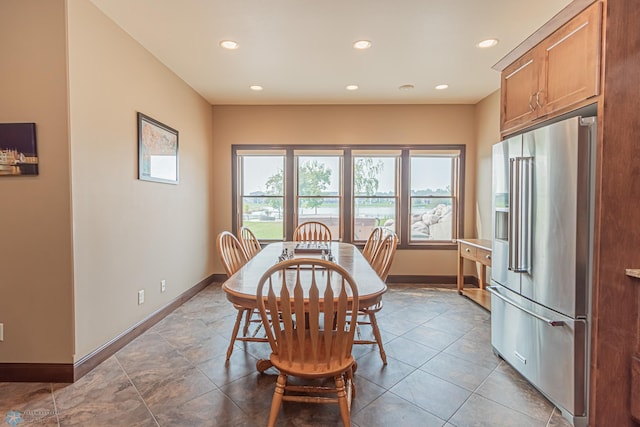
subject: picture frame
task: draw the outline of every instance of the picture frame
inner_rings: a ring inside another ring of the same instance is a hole
[[[33,176],[39,174],[39,161],[37,152],[36,135],[36,123],[0,123],[0,176]]]
[[[178,184],[179,180],[178,141],[178,131],[140,112],[137,113],[138,131],[138,179],[141,180],[172,184]]]

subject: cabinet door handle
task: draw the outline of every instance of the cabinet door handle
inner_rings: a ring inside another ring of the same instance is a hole
[[[539,108],[543,108],[542,107],[540,100],[540,94],[545,92],[543,91],[545,90],[540,90],[535,94],[536,96],[536,103]]]
[[[533,104],[533,98],[534,94],[531,94],[529,98],[529,103],[530,111],[533,112],[534,112],[536,108]]]

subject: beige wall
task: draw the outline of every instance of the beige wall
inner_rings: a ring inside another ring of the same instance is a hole
[[[484,239],[491,239],[492,233],[491,189],[492,181],[492,146],[500,140],[500,108],[500,91],[497,90],[476,104],[476,156],[475,160],[476,166],[476,186],[475,190],[476,200],[475,210],[477,237]]]
[[[114,338],[212,273],[213,242],[210,227],[209,199],[211,192],[211,106],[91,4],[85,0],[68,0],[70,106],[75,275],[76,360]],[[179,131],[179,186],[137,180],[137,114],[138,110]],[[137,291],[145,288],[145,304],[137,306]],[[167,291],[160,293],[160,282],[166,279]]]
[[[72,247],[68,123],[66,61],[65,9],[63,0],[1,0],[0,8],[0,122],[35,122],[39,157],[39,175],[31,177],[0,177],[0,226],[2,233],[0,240],[0,323],[4,323],[4,341],[0,343],[0,363],[33,362],[71,362],[73,351],[73,316]]]
[[[214,199],[221,208],[216,210],[212,220],[215,233],[231,229],[232,215],[230,207],[232,201],[231,166],[231,145],[236,144],[451,144],[466,144],[466,196],[465,235],[471,235],[474,231],[473,207],[475,203],[474,190],[475,160],[475,108],[471,105],[363,105],[344,106],[213,106],[214,128]],[[451,250],[403,250],[398,252],[390,274],[415,275],[456,275],[456,253]],[[224,273],[221,265],[217,264],[215,269],[217,273]]]
[[[211,106],[104,16],[89,2],[78,0],[3,0],[0,4],[0,76],[0,122],[37,122],[40,175],[36,177],[2,177],[3,204],[0,210],[4,244],[0,245],[0,321],[5,325],[5,339],[0,344],[0,362],[71,363],[94,351],[143,319],[213,272],[209,200],[211,189]],[[178,186],[137,181],[137,110],[180,130],[180,182]],[[146,289],[146,304],[137,306],[137,290]],[[161,279],[167,280],[167,292],[160,294]]]
[[[476,198],[475,211],[475,225],[476,231],[474,235],[482,239],[492,240],[492,146],[500,140],[500,91],[497,90],[476,104],[476,155],[475,159],[476,169],[475,186],[474,193]],[[475,270],[473,263],[467,262],[465,266],[465,274],[470,272],[476,276],[480,275],[480,266],[475,264]],[[490,276],[490,269],[488,269],[487,280]]]

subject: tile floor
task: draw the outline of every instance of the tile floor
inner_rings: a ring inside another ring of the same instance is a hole
[[[74,384],[24,383],[0,383],[0,425],[79,426],[265,426],[277,374],[271,369],[260,375],[255,369],[256,359],[268,357],[268,345],[264,343],[237,343],[229,365],[223,363],[236,312],[226,299],[218,284],[214,283]],[[384,298],[385,307],[378,315],[389,363],[383,367],[376,347],[359,345],[354,348],[358,363],[356,378],[357,395],[352,405],[352,422],[357,427],[394,426],[461,427],[472,426],[565,427],[569,425],[552,405],[506,364],[493,354],[490,343],[490,314],[451,289],[414,286],[392,285]],[[339,412],[336,405],[316,405],[285,402],[278,418],[278,426],[340,426]]]

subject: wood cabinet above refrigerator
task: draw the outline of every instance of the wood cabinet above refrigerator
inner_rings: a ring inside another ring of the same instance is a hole
[[[587,104],[591,98],[599,94],[600,84],[602,3],[596,2],[571,19],[514,62],[504,68],[501,77],[501,133],[505,135]]]

